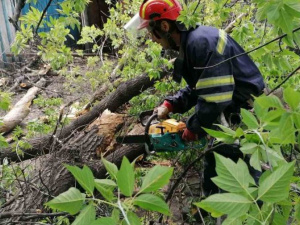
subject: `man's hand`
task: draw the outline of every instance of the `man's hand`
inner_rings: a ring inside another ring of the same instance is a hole
[[[157,107],[155,111],[157,112],[158,119],[166,119],[169,112],[168,108],[166,106],[162,105],[158,107]]]
[[[169,101],[164,101],[164,103],[158,107],[154,109],[154,112],[157,113],[158,119],[166,119],[168,114],[170,113],[168,112],[172,112],[172,108],[173,108],[171,104],[172,103],[167,102]]]
[[[198,136],[199,135],[195,134],[188,129],[186,128],[183,133],[182,135],[182,139],[189,142],[198,140]]]

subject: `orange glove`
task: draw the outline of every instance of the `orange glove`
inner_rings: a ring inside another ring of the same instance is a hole
[[[182,139],[188,142],[194,141],[198,140],[198,136],[199,135],[195,134],[188,129],[186,128],[183,133],[182,135]]]

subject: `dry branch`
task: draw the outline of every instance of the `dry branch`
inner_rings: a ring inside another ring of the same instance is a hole
[[[11,22],[17,31],[18,29],[19,31],[19,27],[18,24],[19,18],[21,14],[21,12],[24,6],[25,6],[26,0],[17,0],[17,2],[15,8],[14,14],[10,19],[9,17],[9,22]]]
[[[21,122],[26,118],[30,111],[30,106],[32,102],[32,101],[36,96],[40,90],[41,89],[37,87],[33,87],[28,90],[28,91],[14,106],[8,113],[8,114],[4,116],[3,121],[3,125],[0,126],[0,133],[6,133],[12,130],[13,129]],[[37,84],[39,86],[45,86],[46,84],[46,80],[42,78]]]

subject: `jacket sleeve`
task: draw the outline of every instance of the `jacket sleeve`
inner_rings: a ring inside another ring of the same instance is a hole
[[[174,113],[182,113],[186,112],[191,109],[191,108],[197,104],[199,96],[197,94],[194,90],[195,83],[197,82],[198,76],[198,70],[196,75],[195,73],[192,74],[181,74],[184,78],[188,84],[187,86],[179,91],[174,95],[172,96],[168,96],[165,100],[169,101],[172,104]],[[188,48],[183,51],[187,51],[185,55],[185,61],[189,61],[187,60],[192,59],[195,57],[201,60],[197,60],[198,66],[205,66],[205,62],[208,61],[209,56],[207,52],[207,46],[203,44],[202,45],[198,45],[196,49],[194,45],[197,45],[197,43],[193,43],[186,47]],[[182,72],[185,73],[191,68],[184,68]],[[188,65],[183,65],[186,66]]]

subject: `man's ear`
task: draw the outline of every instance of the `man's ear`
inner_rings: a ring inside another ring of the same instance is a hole
[[[163,20],[161,23],[161,30],[165,32],[168,32],[170,29],[170,25],[167,21]]]

